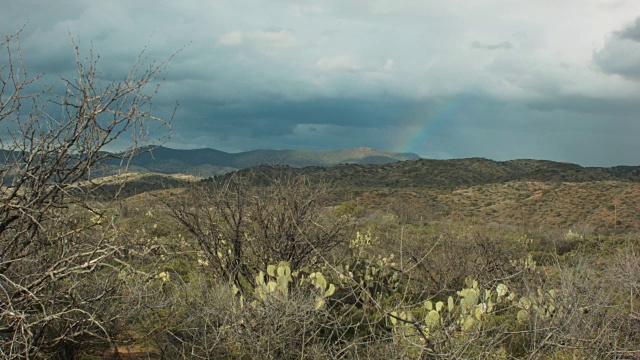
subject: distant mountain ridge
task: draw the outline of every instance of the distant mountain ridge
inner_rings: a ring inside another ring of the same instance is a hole
[[[344,164],[387,164],[401,161],[421,159],[418,155],[411,153],[397,153],[361,147],[352,149],[336,150],[258,150],[236,153],[230,153],[213,149],[178,150],[159,146],[148,152],[144,152],[131,159],[129,163],[129,171],[140,172],[154,172],[168,174],[187,174],[204,177],[209,177],[223,174],[238,170],[264,165],[283,165],[298,168],[313,166],[328,167]],[[114,160],[106,163],[111,166],[119,166],[119,161]]]
[[[584,167],[576,164],[543,160],[521,159],[505,161],[498,161],[482,158],[473,158],[442,160],[424,159],[413,153],[396,153],[367,148],[324,151],[300,150],[259,150],[237,153],[229,153],[213,149],[178,150],[164,147],[154,147],[151,152],[144,151],[128,161],[127,172],[167,174],[185,174],[205,178],[221,175],[240,170],[268,174],[284,170],[339,185],[373,188],[380,187],[396,188],[415,187],[455,187],[516,181],[566,182],[615,181],[640,182],[640,166]],[[123,165],[117,156],[106,161],[105,166],[92,169],[92,178],[123,172]],[[5,150],[0,152],[0,163],[19,161],[25,154]]]

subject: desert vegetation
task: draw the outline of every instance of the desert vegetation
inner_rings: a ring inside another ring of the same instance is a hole
[[[605,358],[634,358],[638,344],[638,237],[632,233],[599,233],[550,227],[497,226],[475,221],[435,221],[401,220],[392,211],[364,208],[351,201],[335,206],[323,206],[322,192],[329,191],[301,179],[285,177],[261,186],[248,186],[244,179],[230,178],[228,183],[197,183],[186,189],[170,189],[121,199],[114,208],[114,226],[146,254],[146,259],[129,259],[146,277],[128,274],[128,303],[117,305],[125,319],[113,340],[120,351],[144,352],[160,358]],[[300,217],[290,210],[318,202]],[[105,341],[102,352],[87,352],[104,356],[113,352]],[[301,246],[301,252],[291,252],[293,245]],[[259,220],[267,218],[273,221],[266,224]]]
[[[506,169],[497,165],[480,179],[460,177],[458,181],[426,177],[440,162],[428,163],[427,170],[413,161],[392,179],[381,179],[378,172],[401,165],[339,167],[344,177],[316,176],[322,168],[307,169],[311,174],[284,167],[259,168],[201,181],[184,178],[158,182],[165,189],[127,188],[126,181],[144,183],[139,177],[94,179],[90,173],[110,155],[101,151],[111,142],[124,137],[132,139],[129,150],[119,154],[124,165],[139,149],[150,126],[166,126],[170,120],[156,118],[149,106],[167,62],[145,62],[144,52],[121,83],[100,80],[96,56],[83,57],[77,49],[77,77],[61,81],[62,90],[45,86],[33,92],[39,77],[30,77],[22,62],[17,34],[4,39],[6,66],[0,69],[0,123],[4,130],[0,219],[0,357],[8,359],[109,359],[118,358],[185,359],[573,359],[577,358],[622,359],[640,358],[640,240],[635,223],[637,182],[611,179],[611,173],[595,170],[602,178],[584,178],[576,171],[576,180],[544,177],[534,168],[532,178],[510,179],[500,174]],[[523,161],[509,164],[510,169],[532,165]],[[575,210],[594,208],[583,217]]]

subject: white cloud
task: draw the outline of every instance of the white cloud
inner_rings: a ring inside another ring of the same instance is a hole
[[[252,40],[256,45],[261,46],[273,48],[290,48],[298,46],[299,44],[296,38],[291,31],[287,30],[273,30],[275,31],[268,30],[264,31],[254,31],[248,34],[248,38]]]
[[[319,59],[316,63],[316,68],[317,68],[323,71],[358,71],[362,69],[362,65],[358,59],[352,55],[348,54],[342,54],[338,55],[330,56],[325,56]]]
[[[243,35],[241,31],[233,31],[219,37],[217,43],[223,45],[239,45],[243,43]]]
[[[386,71],[392,71],[394,67],[395,63],[396,62],[392,59],[387,59],[382,69]]]
[[[281,49],[285,49],[297,47],[301,44],[291,31],[287,30],[265,30],[243,31],[235,30],[218,37],[216,44],[230,46],[235,46],[247,44],[257,48],[270,49],[274,50]]]

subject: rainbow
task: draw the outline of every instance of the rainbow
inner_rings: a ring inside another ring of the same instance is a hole
[[[398,140],[399,146],[397,152],[414,152],[419,154],[424,151],[425,147],[430,137],[436,135],[456,118],[467,101],[469,96],[463,95],[453,97],[453,98],[447,101],[442,100],[434,107],[423,109],[411,115],[410,123],[415,125],[407,127],[407,129],[401,133]]]

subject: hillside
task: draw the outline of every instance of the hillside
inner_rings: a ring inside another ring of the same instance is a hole
[[[446,219],[452,221],[464,220],[477,221],[487,224],[561,228],[636,230],[640,229],[640,222],[636,216],[640,211],[640,182],[605,181],[574,183],[552,183],[521,181],[476,185],[452,190],[440,189],[387,189],[371,190],[360,193],[354,201],[363,208],[390,211],[404,222],[429,221]]]
[[[304,175],[315,181],[329,182],[335,185],[368,189],[373,188],[454,188],[484,184],[503,183],[511,181],[531,181],[560,183],[565,182],[622,181],[640,182],[640,166],[622,166],[609,168],[585,167],[573,164],[539,160],[516,160],[501,162],[480,158],[469,158],[467,159],[439,160],[423,159],[376,165],[344,164],[329,168],[321,167],[294,168],[264,166],[249,170],[239,171],[239,175],[251,173],[258,174],[257,178],[269,178],[281,172],[288,172],[294,175]]]
[[[478,158],[449,160],[431,160],[423,159],[380,165],[362,165],[346,164],[330,168],[316,167],[299,168],[262,166],[237,172],[234,176],[250,176],[254,185],[263,185],[279,175],[288,174],[295,176],[304,175],[313,182],[322,182],[330,185],[328,202],[335,205],[354,200],[362,209],[374,209],[394,213],[398,218],[408,222],[449,219],[454,220],[465,219],[489,223],[532,226],[575,227],[588,227],[592,229],[640,229],[636,214],[640,213],[640,184],[639,167],[623,166],[609,168],[583,167],[573,164],[535,160],[517,160],[501,162]],[[228,174],[208,181],[223,181],[232,175]]]
[[[125,174],[106,176],[81,183],[81,188],[90,188],[93,196],[99,199],[110,199],[116,194],[121,198],[125,198],[136,195],[153,191],[177,188],[183,188],[192,183],[199,181],[200,178],[190,175],[174,174],[140,173],[130,172]]]
[[[259,166],[212,178],[206,181],[224,181],[231,176],[250,176],[254,185],[265,185],[280,174],[304,175],[312,181],[328,184],[331,188],[326,199],[328,205],[337,205],[353,200],[364,209],[391,212],[404,221],[456,220],[461,219],[477,220],[487,223],[538,226],[640,229],[640,224],[634,215],[640,213],[640,167],[622,166],[608,168],[584,167],[574,164],[535,160],[516,160],[501,162],[478,158],[439,160],[420,159],[384,164],[343,164],[332,167],[313,166],[301,168],[286,166]],[[187,179],[165,174],[148,173],[131,175],[121,190],[121,196],[125,197],[150,191],[184,186],[198,178],[192,177]],[[170,173],[188,162],[199,168],[210,166],[203,157],[188,159],[188,153],[163,148],[152,155],[162,160],[163,170]],[[101,191],[107,195],[119,189],[118,183],[122,178],[102,179]],[[288,158],[292,163],[308,161],[308,152],[292,152]],[[229,161],[231,157],[213,150],[202,150],[201,154]],[[129,169],[148,171],[144,162],[135,159]],[[255,160],[257,152],[243,153],[245,163]],[[262,152],[273,159],[279,152]],[[336,156],[345,155],[345,151]]]

